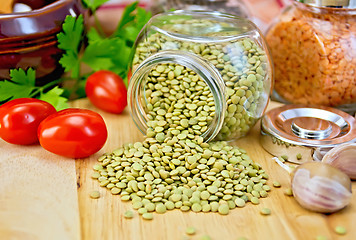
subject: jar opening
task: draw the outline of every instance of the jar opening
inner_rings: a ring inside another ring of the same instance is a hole
[[[244,18],[228,14],[211,11],[189,10],[178,10],[171,12],[157,15],[148,23],[152,25],[154,30],[163,34],[179,40],[186,39],[188,38],[197,42],[210,42],[214,43],[219,42],[233,41],[237,39],[246,37],[256,31],[256,26],[251,22]],[[211,26],[206,26],[207,22],[205,21],[208,19]]]
[[[197,74],[206,83],[213,95],[215,106],[215,114],[211,122],[206,131],[202,133],[201,137],[207,142],[213,139],[219,132],[222,127],[224,120],[226,107],[225,92],[225,87],[223,79],[221,78],[217,69],[210,63],[191,53],[174,50],[164,50],[149,57],[140,64],[134,72],[131,78],[128,89],[128,102],[132,117],[136,125],[143,134],[148,127],[147,123],[148,121],[145,104],[147,104],[146,97],[144,94],[145,90],[146,80],[149,72],[156,66],[160,64],[176,64],[188,68]]]

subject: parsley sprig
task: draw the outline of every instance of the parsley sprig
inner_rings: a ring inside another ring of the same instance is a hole
[[[28,97],[29,98],[35,97],[42,100],[46,101],[50,103],[58,110],[63,109],[68,107],[67,98],[60,96],[64,93],[64,89],[56,86],[60,81],[53,81],[43,86],[35,86],[35,71],[30,67],[27,71],[20,69],[14,69],[10,70],[10,80],[0,81],[0,102],[3,102],[18,98]]]
[[[26,70],[22,69],[14,69],[10,70],[10,80],[6,80],[0,81],[0,104],[13,99],[25,97],[35,97],[46,101],[52,104],[58,110],[63,109],[68,107],[67,96],[74,92],[79,97],[84,97],[85,93],[84,88],[86,79],[92,72],[100,70],[109,70],[114,72],[127,81],[127,76],[130,59],[130,54],[136,38],[143,27],[151,17],[151,13],[139,7],[137,2],[128,5],[124,10],[120,21],[115,31],[110,36],[106,36],[103,32],[96,15],[97,8],[109,0],[83,0],[84,5],[89,8],[96,22],[96,27],[91,27],[85,35],[85,29],[84,20],[82,15],[75,17],[68,15],[65,20],[62,26],[62,32],[57,35],[58,43],[58,48],[62,49],[64,53],[59,61],[65,71],[71,77],[58,79],[43,86],[36,86],[35,81],[35,70],[31,68]],[[57,86],[66,80],[73,80],[76,82],[69,88],[62,88]],[[92,70],[83,74],[81,66],[86,65]],[[85,49],[81,53],[81,46],[83,42],[87,42]]]
[[[90,28],[86,36],[88,44],[82,54],[79,54],[79,47],[83,39],[84,24],[82,15],[77,18],[71,16],[67,16],[63,25],[63,32],[58,35],[59,48],[66,52],[60,60],[60,62],[67,72],[71,70],[71,77],[79,79],[81,75],[80,66],[84,63],[94,71],[103,70],[109,70],[114,72],[124,79],[126,79],[129,66],[131,50],[140,31],[151,17],[151,13],[146,11],[138,6],[138,2],[134,2],[126,7],[115,31],[110,36],[106,36],[98,30],[102,27]],[[83,0],[95,14],[97,7],[97,1],[103,2],[104,0]],[[93,5],[89,5],[90,1]]]

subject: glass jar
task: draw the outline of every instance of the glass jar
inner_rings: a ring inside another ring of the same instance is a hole
[[[278,100],[285,102],[336,107],[351,113],[356,112],[356,0],[330,1],[303,0],[293,2],[294,4],[285,10],[275,23],[267,30],[266,39],[271,51],[274,63],[275,75],[275,81],[273,97]]]
[[[140,130],[145,133],[147,129],[156,127],[147,125],[148,120],[167,120],[165,127],[201,136],[207,141],[212,140],[232,140],[246,135],[262,115],[266,108],[271,90],[272,78],[272,70],[270,57],[264,39],[255,25],[246,19],[216,12],[188,11],[175,11],[154,16],[146,25],[139,35],[134,47],[132,66],[133,74],[129,82],[128,95],[128,101],[133,119]]]
[[[227,0],[168,0],[166,1],[158,1],[161,3],[157,5],[162,6],[162,11],[166,12],[172,9],[179,10],[197,10],[214,11],[218,11],[224,13],[232,14],[233,15],[242,17],[249,18],[251,15],[247,7],[243,1],[239,0],[235,1]]]

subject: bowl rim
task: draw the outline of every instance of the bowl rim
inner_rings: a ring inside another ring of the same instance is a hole
[[[41,8],[32,10],[28,12],[22,12],[10,13],[0,14],[0,20],[12,19],[13,18],[20,18],[24,17],[28,18],[35,17],[39,15],[49,14],[55,10],[55,9],[63,7],[68,4],[79,1],[77,0],[56,0],[56,1],[42,7]]]

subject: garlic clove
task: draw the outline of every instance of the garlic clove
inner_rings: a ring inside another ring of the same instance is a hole
[[[327,163],[340,170],[347,174],[351,179],[356,180],[356,143],[345,143],[347,144],[342,144],[332,149],[327,153],[326,153],[322,159],[322,162]]]
[[[32,8],[29,6],[25,4],[21,3],[16,3],[13,8],[13,12],[16,13],[28,12],[32,11]]]
[[[305,208],[316,212],[329,213],[334,212],[343,208],[350,203],[352,194],[351,191],[351,182],[348,176],[339,170],[327,164],[319,162],[310,162],[300,165],[292,174],[292,184],[293,194],[298,203]]]

